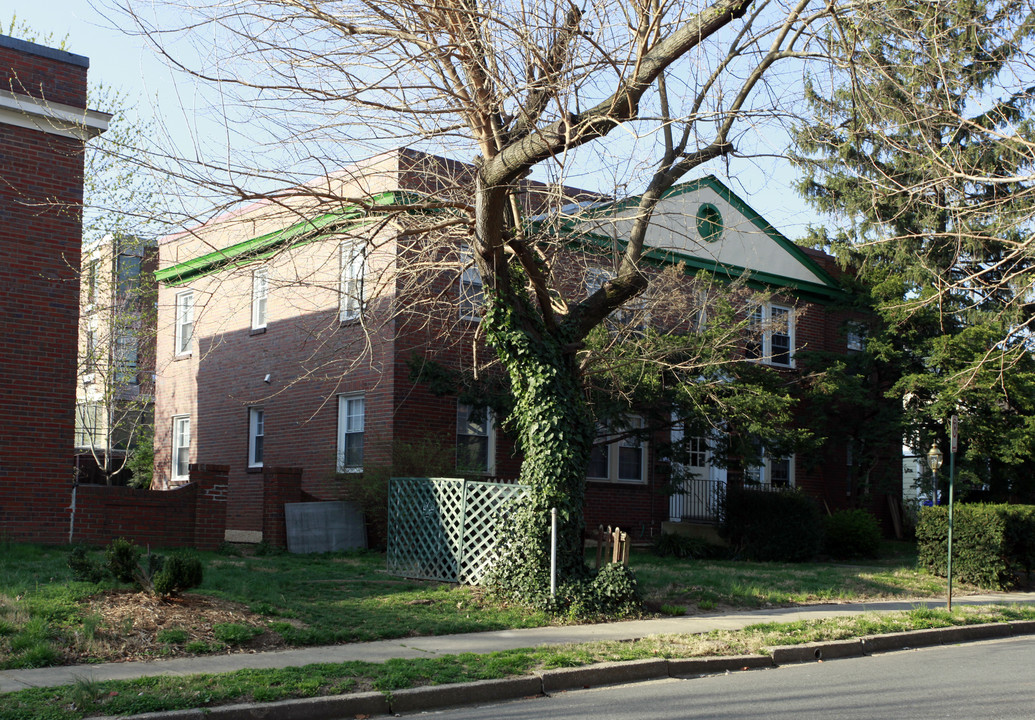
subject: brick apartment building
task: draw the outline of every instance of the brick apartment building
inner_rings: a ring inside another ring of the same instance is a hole
[[[156,339],[154,330],[156,293],[154,275],[157,265],[157,247],[154,240],[109,235],[85,244],[82,260],[75,427],[75,471],[79,483],[125,484],[131,475],[126,466],[130,455],[142,438],[150,438],[153,431],[153,393]]]
[[[418,235],[408,235],[403,202],[408,194],[441,195],[445,209],[451,192],[462,193],[471,171],[467,166],[400,149],[319,180],[294,200],[255,204],[160,242],[154,487],[169,488],[188,482],[190,463],[230,466],[227,539],[253,542],[261,539],[263,478],[275,468],[301,468],[303,490],[314,498],[332,498],[352,474],[387,464],[403,444],[438,447],[458,473],[514,479],[520,466],[511,442],[487,413],[435,392],[413,376],[413,358],[432,356],[455,368],[477,368],[490,352],[477,342],[480,280],[468,261],[462,236],[423,247]],[[793,245],[713,177],[682,186],[661,203],[647,241],[658,261],[750,278],[750,284],[776,292],[771,302],[756,310],[768,328],[752,350],[757,361],[793,371],[795,352],[803,347],[849,353],[854,339],[845,333],[845,315],[831,310],[830,301],[843,295],[831,257]],[[587,476],[586,525],[621,524],[637,537],[653,535],[669,518],[689,520],[709,502],[692,512],[660,491],[669,474],[652,442],[618,440],[598,445]],[[795,458],[768,458],[750,473],[759,484],[799,486],[837,508],[846,502],[844,448],[819,462],[801,463]],[[621,207],[576,228],[603,238],[623,236],[629,216]],[[726,480],[726,470],[711,465],[706,438],[701,438],[693,468],[711,487]],[[318,197],[368,198],[383,209],[372,216],[353,204],[332,212],[315,204]],[[576,296],[602,281],[603,269],[573,265],[572,291]]]
[[[0,325],[7,339],[0,352],[0,537],[51,543],[68,542],[73,485],[72,446],[74,419],[84,142],[106,130],[109,115],[85,109],[88,58],[0,35],[0,276],[4,288],[0,296]]]

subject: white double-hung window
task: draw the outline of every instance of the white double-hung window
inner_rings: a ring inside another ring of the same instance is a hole
[[[191,354],[194,319],[194,300],[192,291],[185,291],[176,294],[175,299],[175,354],[179,356]]]
[[[254,271],[252,277],[251,327],[254,331],[266,328],[267,324],[267,312],[269,281],[268,268],[262,268]]]
[[[189,480],[189,461],[191,432],[189,416],[174,416],[172,420],[171,477],[172,482],[184,482]]]
[[[363,242],[357,239],[342,242],[340,252],[340,321],[344,322],[358,319],[362,313],[364,304],[365,247]]]
[[[794,351],[794,308],[767,303],[755,307],[750,316],[749,338],[745,348],[745,355],[748,359],[759,360],[776,366],[792,367]]]
[[[248,464],[248,468],[261,468],[263,465],[265,426],[265,414],[263,408],[249,408],[249,431]]]
[[[642,430],[644,426],[642,418],[634,416],[625,419],[620,425],[602,426],[598,428],[599,434],[605,437],[592,448],[586,478],[593,480],[628,483],[645,483],[647,476],[647,445],[638,431]]]
[[[337,466],[337,472],[361,472],[363,467],[363,458],[365,414],[365,401],[363,395],[341,395],[338,399],[339,404],[338,413]]]

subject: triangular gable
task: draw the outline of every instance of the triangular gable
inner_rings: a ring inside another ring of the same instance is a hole
[[[838,283],[800,248],[780,233],[716,178],[709,176],[698,180],[674,187],[659,201],[647,233],[645,255],[666,262],[684,262],[692,268],[709,270],[733,277],[747,276],[755,282],[830,297],[843,293]],[[575,223],[575,231],[622,240],[628,238],[639,201],[637,197],[608,206],[598,207],[590,211],[592,219]]]

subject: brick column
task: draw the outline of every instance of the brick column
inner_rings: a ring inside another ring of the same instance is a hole
[[[284,503],[302,502],[303,497],[301,486],[302,468],[263,468],[263,539],[266,543],[281,547],[287,547]]]
[[[195,512],[193,546],[200,550],[213,550],[218,548],[224,540],[226,524],[229,466],[209,464],[191,464],[189,468],[191,482],[197,486]]]

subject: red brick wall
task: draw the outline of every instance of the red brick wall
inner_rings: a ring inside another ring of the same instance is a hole
[[[214,550],[223,542],[225,526],[228,467],[203,465],[191,467],[192,483],[170,491],[138,490],[126,487],[95,485],[80,485],[75,490],[73,542],[102,545],[120,537],[132,540],[142,546],[165,547],[193,547],[204,550]]]
[[[6,341],[0,344],[0,491],[0,537],[48,543],[68,542],[71,497],[79,282],[76,272],[80,264],[83,143],[38,131],[0,124],[0,288],[0,329]],[[86,59],[0,37],[0,87],[79,107],[85,107]]]

